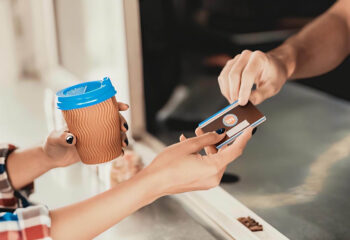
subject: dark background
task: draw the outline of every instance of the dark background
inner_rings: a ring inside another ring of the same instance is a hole
[[[310,21],[330,7],[336,1],[330,0],[300,0],[296,1],[278,0],[178,0],[140,0],[145,92],[148,130],[162,138],[166,142],[173,142],[178,131],[186,129],[191,132],[200,120],[227,104],[219,92],[217,77],[223,67],[207,63],[207,57],[221,55],[233,57],[244,49],[268,51],[282,43],[284,39],[297,31]],[[350,100],[346,80],[350,77],[349,62],[347,58],[343,64],[333,71],[324,75],[305,80],[299,80],[298,83],[310,86],[342,99]],[[159,110],[166,104],[174,90],[178,85],[183,85],[188,88],[190,95],[185,101],[190,107],[185,108],[180,106],[165,120],[159,121],[156,117]],[[252,33],[257,34],[265,40],[259,41]],[[274,38],[264,38],[270,33],[275,33]],[[197,109],[201,109],[199,114],[195,113]],[[203,109],[202,104],[209,107]]]

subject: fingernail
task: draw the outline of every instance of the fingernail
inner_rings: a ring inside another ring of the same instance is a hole
[[[126,122],[122,125],[124,126],[127,131],[128,129],[128,124]]]
[[[255,127],[252,131],[252,135],[254,135],[257,130],[257,127]]]
[[[219,128],[221,129],[217,129],[216,132],[218,134],[223,134],[225,132],[225,128]]]
[[[129,139],[125,139],[124,141],[126,145],[127,147],[129,143],[128,140]]]
[[[70,135],[66,138],[66,142],[69,144],[72,144],[73,143],[74,137],[71,135]]]

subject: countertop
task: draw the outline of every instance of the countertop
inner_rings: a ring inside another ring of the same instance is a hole
[[[222,187],[289,238],[301,240],[305,239],[330,240],[350,239],[350,230],[348,221],[350,214],[350,104],[317,91],[294,84],[287,84],[278,95],[260,105],[259,109],[266,115],[267,121],[260,126],[245,150],[243,156],[228,166],[227,171],[240,176],[240,182],[233,184],[221,184]]]
[[[294,84],[287,84],[279,95],[261,104],[258,108],[266,115],[267,120],[258,130],[248,145],[243,156],[228,166],[227,172],[240,175],[240,182],[232,184],[221,184],[222,187],[285,235],[291,239],[350,239],[350,230],[348,222],[350,215],[350,174],[350,104],[313,90]],[[207,240],[215,239],[206,229],[190,216],[177,200],[171,197],[165,197],[135,213],[101,235],[96,239],[200,239]],[[43,110],[44,88],[39,82],[24,81],[18,84],[0,89],[0,112],[7,114],[0,118],[0,141],[9,141],[26,147],[38,142],[46,136],[47,132]],[[98,177],[95,170],[80,163],[64,169],[55,169],[36,180],[36,191],[32,199],[47,204],[51,209],[82,200],[106,189],[106,185]],[[26,97],[28,91],[34,92],[30,97]]]

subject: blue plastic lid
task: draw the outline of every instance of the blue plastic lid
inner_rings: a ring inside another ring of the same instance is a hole
[[[94,105],[104,101],[112,97],[117,93],[110,80],[107,76],[103,80],[99,81],[94,81],[86,82],[69,87],[59,91],[56,94],[58,98],[57,107],[62,110],[70,110],[75,109],[82,108]]]

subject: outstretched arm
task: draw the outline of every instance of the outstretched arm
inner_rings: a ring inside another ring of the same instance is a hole
[[[208,189],[217,186],[220,182],[223,173],[227,164],[234,160],[240,155],[251,136],[252,129],[248,129],[230,146],[217,153],[205,156],[198,155],[198,152],[205,147],[212,145],[222,140],[225,134],[208,133],[195,138],[185,139],[182,138],[182,142],[171,146],[167,148],[154,159],[151,165],[129,180],[108,191],[82,202],[55,210],[50,212],[51,220],[51,235],[53,239],[91,239],[109,228],[140,208],[152,202],[158,198],[165,195],[189,191]]]
[[[297,34],[288,39],[280,46],[266,53],[259,51],[253,51],[246,50],[236,56],[226,64],[219,77],[219,83],[222,94],[226,97],[228,101],[232,102],[238,99],[240,105],[245,105],[250,99],[254,104],[258,104],[267,99],[277,94],[285,83],[287,79],[293,79],[309,77],[319,75],[327,72],[333,69],[341,63],[349,53],[350,49],[350,0],[340,0],[333,5],[329,10],[320,16],[305,27]],[[257,90],[252,92],[252,87],[255,82]]]
[[[350,49],[350,29],[349,25],[350,21],[350,0],[340,0],[326,12],[306,26],[297,34],[286,40],[286,42],[279,47],[269,52],[269,54],[279,57],[285,62],[285,67],[288,73],[288,77],[293,79],[311,77],[325,73],[335,68],[348,56]]]

